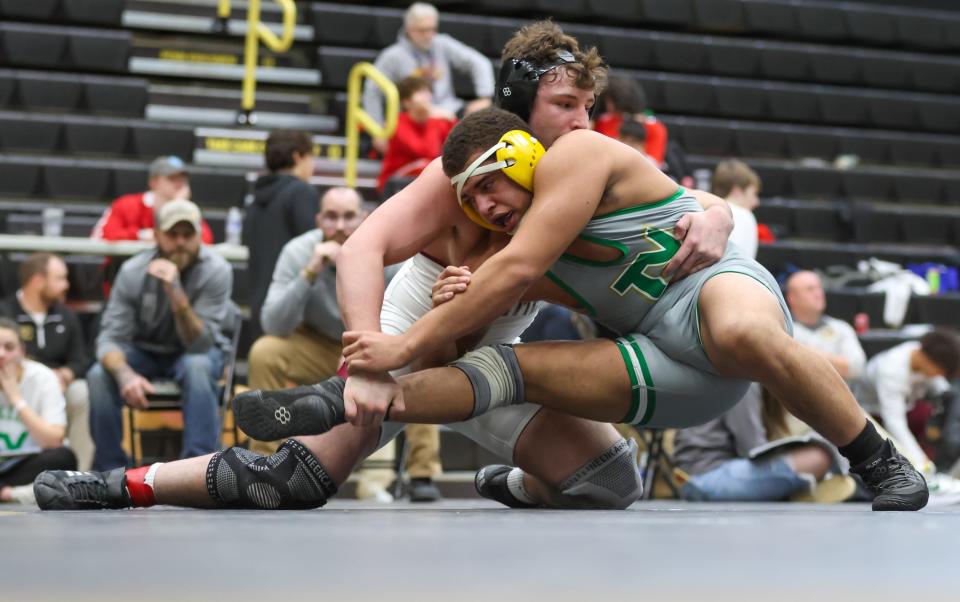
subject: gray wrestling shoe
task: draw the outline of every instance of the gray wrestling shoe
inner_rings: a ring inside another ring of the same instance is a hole
[[[273,391],[255,390],[242,393],[231,400],[237,425],[252,438],[263,441],[270,441],[299,436],[321,434],[345,422],[343,396],[345,380],[337,375],[317,384]]]
[[[50,470],[40,473],[34,481],[33,489],[37,504],[43,510],[83,510],[128,508],[132,505],[126,486],[125,469],[121,467],[105,472],[89,472]]]

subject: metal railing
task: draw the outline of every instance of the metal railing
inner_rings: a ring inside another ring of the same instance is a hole
[[[283,30],[279,38],[266,26],[261,22],[260,13],[261,0],[247,0],[248,7],[247,16],[247,27],[244,48],[244,74],[242,88],[241,109],[236,121],[241,124],[252,124],[257,121],[253,109],[255,105],[256,71],[258,60],[258,49],[260,41],[274,52],[284,52],[290,48],[294,38],[297,10],[293,0],[275,0],[281,6]],[[225,30],[231,11],[231,0],[220,0],[217,13],[221,26]]]
[[[390,137],[396,129],[399,107],[399,95],[395,84],[368,62],[361,62],[354,65],[349,73],[347,86],[348,98],[346,114],[346,155],[345,178],[347,187],[355,187],[359,149],[359,126],[363,127],[372,137],[385,139]],[[385,97],[384,125],[379,124],[360,106],[362,85],[364,77],[371,79],[382,91]]]

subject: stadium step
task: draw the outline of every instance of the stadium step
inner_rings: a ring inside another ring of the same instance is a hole
[[[122,26],[128,29],[144,30],[238,37],[246,36],[247,27],[245,5],[237,6],[232,12],[224,30],[218,17],[216,0],[196,0],[188,4],[174,0],[128,0],[122,15]],[[261,21],[278,36],[282,33],[282,11],[277,3],[261,3]],[[294,30],[294,41],[308,41],[314,39],[314,29],[312,25],[304,24],[304,15],[298,15],[298,21]]]
[[[960,265],[960,251],[952,246],[885,243],[846,243],[800,240],[789,240],[759,245],[757,260],[775,275],[787,273],[799,269],[821,269],[836,265],[856,266],[858,261],[873,257],[901,264],[931,262],[954,266]]]
[[[241,90],[236,86],[193,85],[189,86],[154,84],[149,85],[149,99],[145,113],[150,120],[201,126],[236,126],[241,103]],[[272,90],[268,89],[258,89],[255,99],[256,127],[268,129],[300,129],[323,134],[336,133],[340,128],[340,120],[333,116],[317,111],[317,107],[322,107],[330,103],[323,94]]]
[[[135,38],[129,63],[129,72],[147,76],[167,78],[223,80],[241,82],[244,76],[244,65],[241,40],[201,40],[143,34]],[[276,84],[298,86],[318,86],[321,82],[321,74],[313,65],[312,53],[294,48],[285,53],[276,54],[261,48],[256,75],[258,84]]]

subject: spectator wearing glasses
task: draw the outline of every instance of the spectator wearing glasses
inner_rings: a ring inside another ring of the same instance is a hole
[[[320,211],[315,216],[316,228],[292,239],[282,248],[260,316],[265,335],[256,340],[249,353],[249,383],[251,387],[275,389],[293,385],[314,383],[333,375],[339,367],[343,326],[337,301],[335,262],[342,245],[365,218],[359,194],[351,188],[335,187],[326,191],[320,202]]]
[[[260,316],[265,334],[254,342],[249,354],[249,384],[251,388],[273,390],[291,386],[315,383],[331,376],[337,371],[341,358],[341,338],[344,328],[337,300],[335,262],[342,245],[366,217],[359,194],[354,189],[338,187],[327,190],[320,202],[320,211],[315,216],[316,228],[291,240],[282,248]],[[407,469],[413,480],[413,492],[425,500],[439,496],[430,478],[439,472],[439,436],[435,426],[415,425],[408,432],[411,451]],[[358,495],[384,501],[391,499],[384,489],[393,477],[392,471],[365,469],[358,484]],[[254,442],[251,448],[262,453],[273,453],[278,442]],[[392,266],[385,269],[385,278],[390,279],[397,270]]]

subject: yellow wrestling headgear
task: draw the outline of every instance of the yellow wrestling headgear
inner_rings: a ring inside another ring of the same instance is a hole
[[[502,135],[497,144],[485,151],[461,173],[451,178],[451,183],[455,186],[458,202],[463,210],[472,221],[485,228],[496,231],[503,230],[486,221],[470,204],[464,204],[461,195],[462,188],[470,177],[487,173],[500,169],[512,180],[525,189],[533,193],[534,168],[545,151],[543,145],[534,137],[522,130],[511,130]],[[481,167],[482,163],[491,157],[495,152],[497,161]]]

